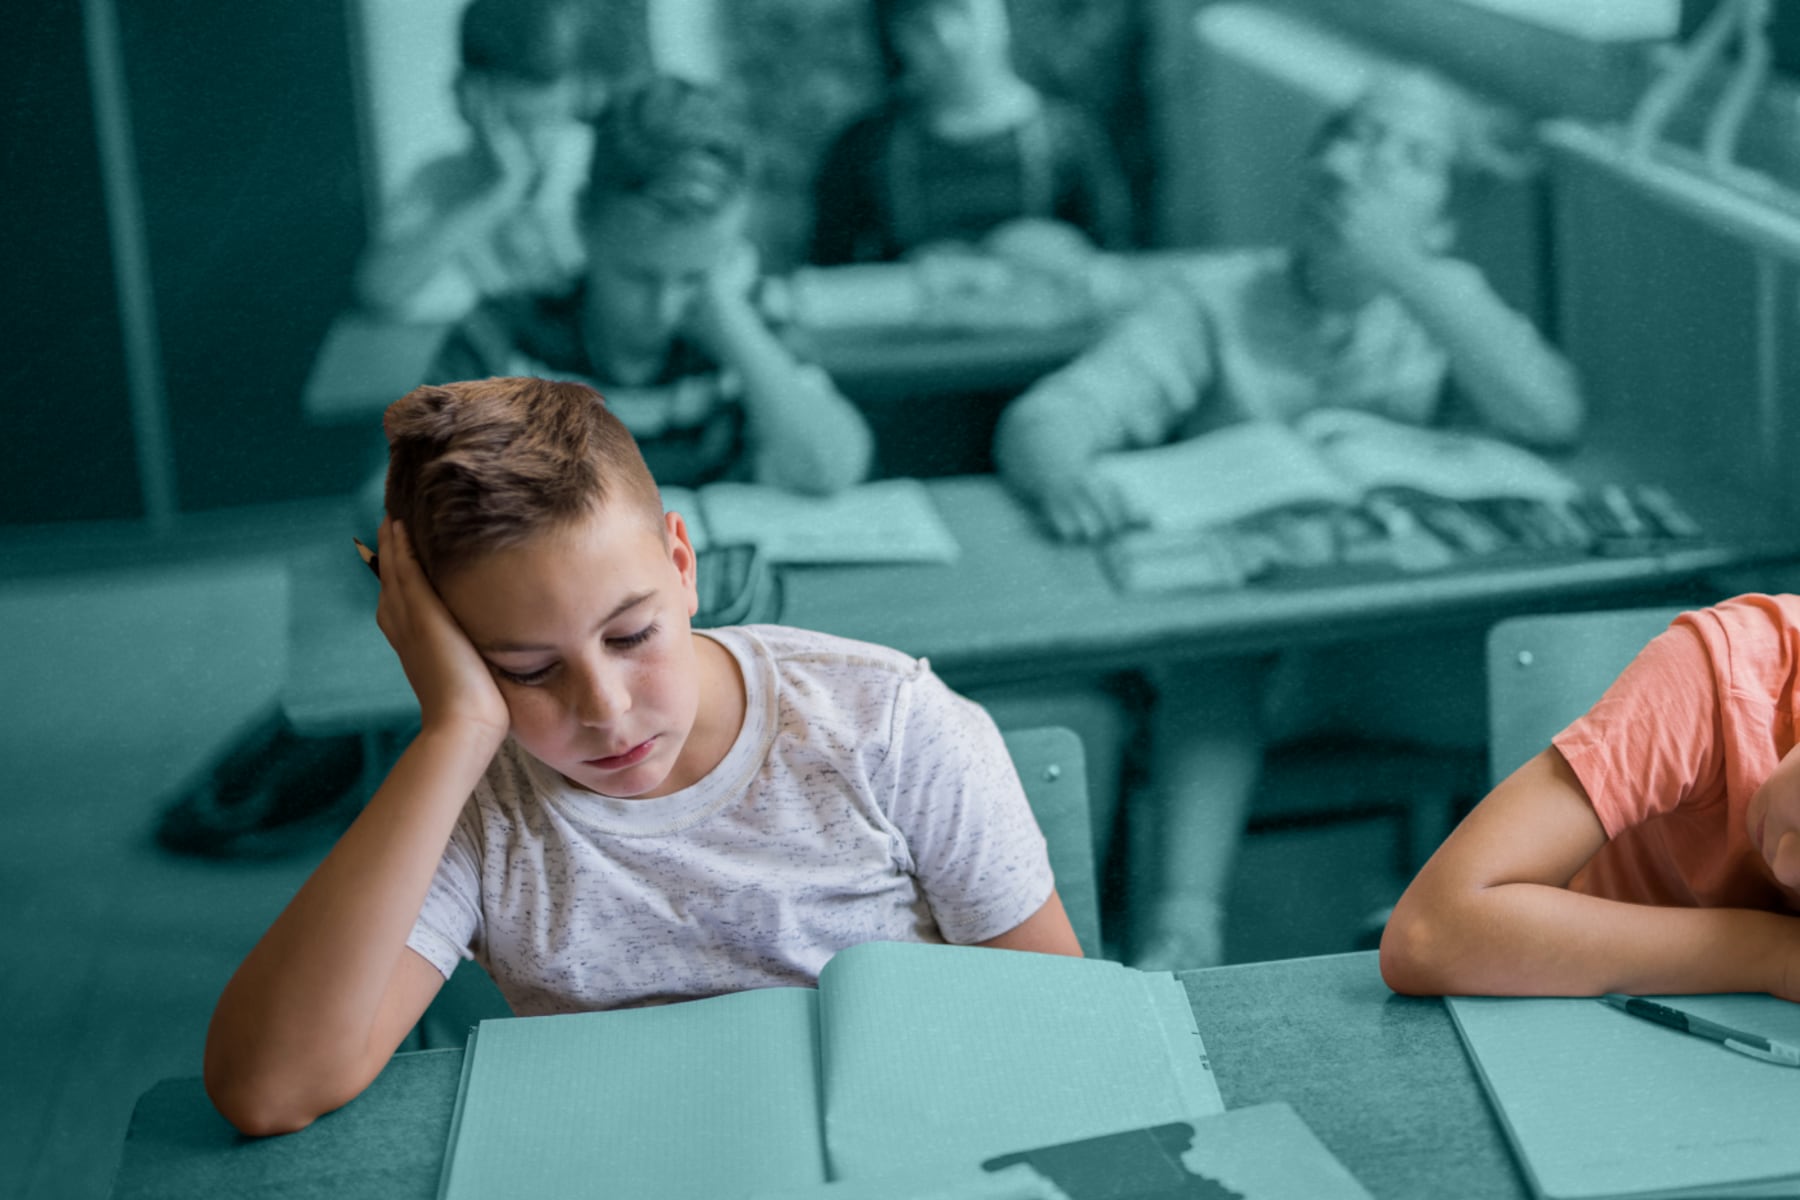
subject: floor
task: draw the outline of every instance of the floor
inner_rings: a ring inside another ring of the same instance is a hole
[[[263,863],[213,863],[176,858],[157,849],[150,835],[160,798],[192,777],[231,730],[254,718],[279,667],[285,614],[278,573],[249,548],[282,537],[284,515],[273,534],[211,534],[146,571],[93,573],[110,553],[103,541],[67,550],[70,573],[44,569],[37,578],[0,581],[0,661],[10,662],[12,712],[0,738],[12,794],[0,818],[0,903],[11,917],[11,934],[0,947],[0,1001],[11,1016],[0,1033],[0,1058],[10,1079],[0,1111],[0,1195],[60,1200],[106,1196],[136,1096],[161,1077],[198,1074],[208,1012],[234,966],[304,876],[318,851]],[[1371,910],[1392,901],[1403,884],[1394,852],[1403,831],[1391,819],[1373,819],[1260,833],[1248,840],[1237,874],[1226,944],[1234,962],[1350,949]],[[331,519],[303,513],[300,524],[324,527]]]

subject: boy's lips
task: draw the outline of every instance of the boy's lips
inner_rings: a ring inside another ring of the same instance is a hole
[[[634,765],[648,755],[656,740],[654,736],[618,754],[587,760],[586,765],[603,770],[615,770]]]

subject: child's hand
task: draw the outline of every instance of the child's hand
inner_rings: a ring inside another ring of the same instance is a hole
[[[708,274],[684,322],[685,332],[713,357],[722,362],[736,361],[732,349],[747,321],[762,324],[750,300],[750,291],[760,272],[760,258],[755,248],[748,240],[740,239],[726,251]]]
[[[1067,465],[1038,479],[1035,488],[1043,518],[1057,538],[1070,541],[1096,541],[1103,540],[1138,523],[1116,482],[1094,470],[1089,462],[1076,465]]]
[[[1321,195],[1308,206],[1303,218],[1320,229],[1349,265],[1366,276],[1385,284],[1397,273],[1432,257],[1438,249],[1433,240],[1437,226],[1423,227],[1418,213],[1409,211],[1401,199],[1375,185],[1346,182],[1334,187],[1320,189]]]
[[[423,729],[455,729],[460,735],[486,738],[496,751],[510,730],[510,713],[488,668],[418,565],[404,527],[384,518],[377,539],[382,581],[376,622],[395,651],[420,705]]]
[[[483,77],[477,75],[465,79],[462,85],[463,109],[474,133],[477,144],[488,156],[497,174],[497,187],[516,199],[521,199],[530,193],[542,172],[527,139],[506,114]]]

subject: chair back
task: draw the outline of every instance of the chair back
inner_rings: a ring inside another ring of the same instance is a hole
[[[1034,814],[1045,837],[1058,893],[1085,956],[1101,956],[1098,890],[1092,828],[1088,808],[1085,758],[1081,741],[1072,730],[1058,726],[1003,731],[1004,738]]]
[[[1647,607],[1632,609],[1533,615],[1509,618],[1496,623],[1488,633],[1486,654],[1489,710],[1489,784],[1498,782],[1550,744],[1552,737],[1589,709],[1638,652],[1686,608],[1679,607]]]

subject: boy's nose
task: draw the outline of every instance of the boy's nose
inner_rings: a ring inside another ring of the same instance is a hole
[[[621,678],[603,668],[591,668],[580,673],[575,694],[571,699],[571,707],[577,717],[583,724],[596,726],[608,724],[630,709],[630,695]]]

